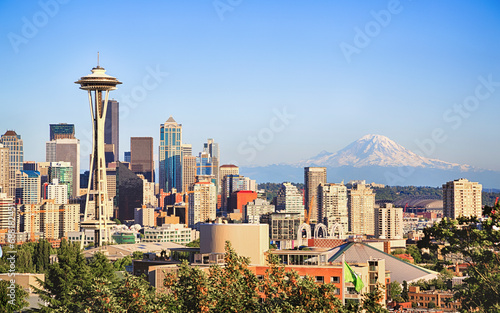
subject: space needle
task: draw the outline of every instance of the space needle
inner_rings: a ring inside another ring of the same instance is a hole
[[[94,241],[94,246],[102,246],[102,239],[104,234],[104,241],[109,240],[107,225],[110,219],[113,208],[108,198],[106,175],[106,169],[104,141],[105,122],[109,95],[109,91],[115,90],[117,85],[122,83],[114,77],[107,75],[105,69],[99,66],[99,53],[98,56],[97,66],[91,69],[92,74],[82,77],[74,83],[80,84],[80,89],[88,91],[88,95],[93,129],[93,146],[90,165],[90,173],[82,229],[81,249],[83,248],[85,237],[85,232],[83,225],[91,225],[95,232]],[[92,217],[88,215],[89,204],[94,203],[95,214]]]

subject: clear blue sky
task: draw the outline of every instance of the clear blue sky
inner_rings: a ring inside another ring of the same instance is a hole
[[[491,169],[500,170],[499,156],[500,70],[500,1],[255,1],[244,0],[198,1],[69,1],[62,4],[53,0],[0,2],[0,55],[2,62],[0,132],[13,128],[24,140],[26,160],[44,161],[50,123],[75,123],[77,136],[82,142],[82,169],[87,168],[91,125],[87,96],[74,82],[96,65],[96,53],[100,50],[101,66],[124,83],[111,95],[120,102],[123,110],[120,122],[120,159],[128,149],[131,136],[153,136],[157,155],[159,127],[171,114],[183,127],[183,142],[192,144],[194,153],[198,153],[209,136],[219,142],[223,163],[233,162],[241,166],[293,162],[311,157],[323,150],[334,152],[366,134],[385,135],[413,151],[422,150],[417,143],[430,139],[436,128],[445,134],[424,150],[424,156]],[[276,110],[293,115],[285,125],[276,116]],[[157,81],[149,79],[150,71],[166,72]],[[453,112],[455,104],[462,105],[465,101],[469,109]],[[485,88],[479,77],[492,80],[493,84]],[[254,148],[248,137],[261,135]]]

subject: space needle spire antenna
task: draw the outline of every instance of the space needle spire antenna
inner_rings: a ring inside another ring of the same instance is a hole
[[[102,246],[103,242],[109,240],[108,228],[107,226],[113,211],[112,203],[109,198],[107,190],[105,154],[104,145],[104,137],[105,121],[109,95],[109,91],[115,90],[117,85],[122,83],[115,78],[105,73],[105,69],[99,66],[99,51],[98,53],[97,66],[91,70],[92,74],[82,77],[74,83],[80,84],[80,89],[88,91],[88,96],[93,129],[93,141],[90,168],[89,182],[87,192],[86,202],[82,224],[82,229],[81,248],[83,248],[85,237],[85,231],[84,226],[90,225],[95,232],[94,239],[95,246]],[[95,209],[94,214],[89,214],[90,208]]]

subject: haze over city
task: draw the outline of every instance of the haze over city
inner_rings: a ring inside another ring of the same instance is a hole
[[[1,2],[0,9],[3,38],[0,44],[0,55],[3,61],[2,88],[4,113],[0,117],[1,130],[13,129],[24,138],[25,160],[44,161],[50,123],[72,123],[81,142],[82,170],[87,168],[91,144],[91,128],[87,96],[73,83],[97,65],[97,52],[100,51],[100,65],[124,83],[111,96],[120,102],[120,160],[128,149],[132,136],[153,136],[156,155],[159,142],[159,126],[172,116],[183,125],[183,142],[193,144],[193,151],[200,151],[207,138],[213,138],[220,144],[222,163],[233,163],[243,166],[295,162],[310,158],[323,150],[334,152],[367,134],[381,134],[426,157],[500,171],[497,126],[500,95],[500,43],[497,39],[500,28],[500,5],[495,0],[470,3],[446,1],[351,1],[303,3],[251,1],[204,1],[132,2],[69,1],[48,8],[35,2]],[[257,147],[250,138],[257,138]]]

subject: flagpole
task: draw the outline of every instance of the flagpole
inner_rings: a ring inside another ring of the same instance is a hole
[[[342,305],[345,306],[345,290],[346,292],[345,283],[345,275],[344,271],[345,267],[345,253],[342,253],[342,265],[341,263],[342,271],[341,287],[342,289]]]

